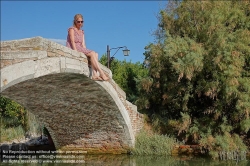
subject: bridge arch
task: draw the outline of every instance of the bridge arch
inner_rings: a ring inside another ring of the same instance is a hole
[[[87,59],[85,55],[61,45],[40,37],[33,38],[1,42],[1,95],[2,95],[18,102],[34,114],[38,120],[42,122],[48,130],[54,142],[56,149],[65,150],[85,150],[91,153],[124,153],[130,148],[134,146],[135,138],[136,133],[142,128],[142,115],[137,112],[136,106],[126,101],[126,95],[113,80],[102,82],[94,81],[89,78],[91,74]],[[112,74],[110,70],[100,64],[105,73],[112,78]]]

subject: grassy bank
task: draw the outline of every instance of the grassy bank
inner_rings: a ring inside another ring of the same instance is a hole
[[[0,137],[1,137],[0,143],[2,142],[6,142],[11,141],[15,139],[23,139],[24,137],[25,132],[22,126],[13,127],[9,128],[5,128],[4,126],[1,126],[1,130],[0,135],[1,133]]]
[[[175,145],[180,145],[181,143],[176,141],[176,139],[168,136],[166,135],[161,135],[154,133],[148,133],[147,131],[143,130],[137,135],[136,140],[135,147],[132,152],[136,155],[171,155],[171,151],[172,151]]]
[[[12,118],[1,117],[0,121],[0,143],[7,142],[11,141],[16,140],[24,139],[26,134],[28,134],[37,135],[42,133],[42,126],[37,120],[33,114],[29,112],[28,111],[25,115],[25,125],[19,124],[21,125],[13,125],[11,124],[15,124],[17,120],[14,118],[10,119]]]

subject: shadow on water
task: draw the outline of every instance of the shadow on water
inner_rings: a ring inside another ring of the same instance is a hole
[[[11,165],[17,165],[28,166],[32,165],[51,166],[71,165],[96,166],[236,166],[234,165],[243,166],[249,166],[250,164],[249,159],[245,160],[238,161],[232,160],[212,160],[208,158],[203,157],[179,156],[145,156],[123,155],[82,155],[84,154],[78,155],[74,155],[70,154],[66,155],[58,154],[48,154],[43,156],[38,154],[34,159],[34,157],[27,159],[20,159],[16,163],[11,161],[10,159],[4,160],[0,163],[0,166]]]

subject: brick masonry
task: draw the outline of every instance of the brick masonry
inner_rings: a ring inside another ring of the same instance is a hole
[[[84,54],[68,48],[49,40],[39,37],[25,39],[8,41],[1,41],[1,95],[14,100],[24,106],[30,111],[48,128],[57,149],[64,150],[84,150],[90,153],[124,153],[130,148],[134,146],[136,135],[143,126],[143,115],[137,112],[137,107],[126,100],[126,94],[112,79],[107,82],[102,82],[94,81],[89,78],[91,75],[91,68],[89,68],[87,58]],[[111,70],[100,64],[103,71],[112,78]]]

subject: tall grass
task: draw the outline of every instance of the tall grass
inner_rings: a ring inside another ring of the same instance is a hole
[[[42,124],[40,123],[39,122],[35,116],[35,115],[30,112],[27,112],[27,125],[28,123],[27,127],[27,131],[29,134],[36,135],[40,135],[42,132]]]
[[[153,134],[149,134],[145,131],[142,131],[136,136],[135,148],[132,150],[133,154],[138,155],[171,155],[171,152],[174,146],[178,144],[179,145],[181,144],[175,140],[177,139],[164,135]]]
[[[25,134],[30,134],[34,136],[40,135],[42,133],[42,129],[41,125],[33,114],[29,112],[27,112],[26,117],[27,115],[25,124],[28,124],[26,125],[20,125],[16,126],[16,119],[14,118],[1,117],[0,128],[0,143],[8,141],[7,142],[17,139],[23,139],[25,138]]]
[[[24,138],[24,134],[25,132],[22,126],[21,125],[16,127],[5,128],[2,124],[1,126],[1,130],[0,134],[1,138],[1,142],[11,141],[15,139],[22,139]]]

